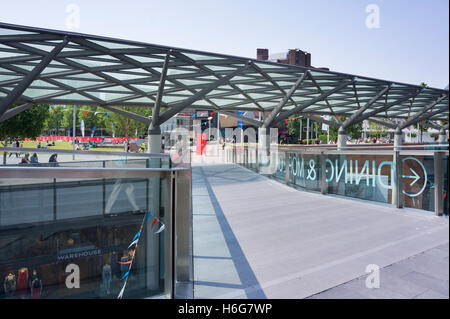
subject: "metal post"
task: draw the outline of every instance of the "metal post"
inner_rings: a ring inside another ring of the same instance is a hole
[[[326,163],[325,156],[324,152],[321,152],[319,156],[320,156],[320,162],[321,168],[320,166],[321,174],[321,194],[326,194],[327,192],[326,173]]]
[[[217,138],[218,151],[220,148],[219,149],[221,141],[220,137],[221,133],[220,135],[220,112],[218,112],[217,115],[217,137],[216,140]]]
[[[438,216],[442,216],[444,208],[443,206],[444,202],[443,197],[443,152],[434,152],[434,181],[435,187],[434,191],[435,213]]]
[[[285,182],[288,186],[290,182],[290,175],[289,158],[289,153],[285,153],[285,160],[284,158],[285,164]]]
[[[328,123],[327,128],[327,145],[329,145],[329,138],[330,126]]]
[[[75,161],[75,147],[76,131],[76,105],[74,105],[73,118],[73,161]]]
[[[395,131],[394,136],[394,150],[399,150],[399,148],[401,148],[403,141],[403,133],[401,129],[399,128],[398,127]]]
[[[309,127],[310,129],[309,124],[309,118],[307,118],[307,145],[309,145]]]
[[[192,279],[192,247],[192,216],[191,193],[192,186],[191,181],[191,170],[187,171],[180,171],[176,172],[175,187],[175,209],[176,213],[175,217],[176,233],[175,237],[176,241],[176,280],[179,282],[190,282]]]
[[[396,207],[397,208],[403,208],[403,196],[402,173],[402,161],[400,155],[400,151],[396,150],[395,149],[393,156],[393,163],[394,167],[392,172],[393,172],[392,176],[391,177],[393,185],[392,192],[392,205]]]
[[[347,135],[345,129],[341,126],[338,131],[338,140],[337,145],[339,150],[342,150],[346,148],[347,140]]]
[[[302,119],[300,116],[300,145],[302,141]]]

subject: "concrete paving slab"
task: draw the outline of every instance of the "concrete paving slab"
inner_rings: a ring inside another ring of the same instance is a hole
[[[440,269],[448,251],[448,219],[418,212],[412,212],[370,202],[358,201],[296,190],[292,188],[233,164],[202,164],[193,166],[194,236],[194,253],[199,256],[232,257],[234,270],[225,258],[219,262],[200,262],[201,268],[195,269],[194,278],[201,271],[202,284],[216,280],[220,271],[237,273],[237,277],[224,274],[222,283],[230,285],[208,291],[206,298],[248,298],[256,295],[263,298],[306,298],[364,276],[367,264],[376,264],[382,268],[388,267],[386,274],[392,276],[410,275],[414,269],[414,264],[395,266],[399,262],[432,249],[426,257],[435,258],[437,273],[445,280],[445,272]],[[367,298],[412,298],[429,290],[436,291],[403,277],[393,279],[392,283],[377,292],[343,291],[344,296],[361,295]],[[421,268],[428,265],[425,259],[416,262]],[[438,293],[445,295],[445,291],[437,289]],[[200,208],[197,216],[196,202]],[[228,248],[229,255],[225,253],[224,247]],[[396,289],[396,284],[404,286]],[[196,225],[200,231],[196,234]]]

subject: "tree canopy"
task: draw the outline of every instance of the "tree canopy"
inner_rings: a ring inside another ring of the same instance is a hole
[[[0,140],[5,141],[13,139],[35,138],[40,135],[45,126],[46,121],[49,116],[49,105],[37,105],[5,121],[0,123]]]

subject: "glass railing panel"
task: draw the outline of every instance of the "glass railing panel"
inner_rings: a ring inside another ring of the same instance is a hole
[[[325,154],[326,171],[327,193],[385,203],[392,203],[392,190],[395,184],[393,180],[393,174],[394,164],[392,155],[356,154],[339,154],[341,155]]]
[[[303,188],[307,190],[316,191],[320,191],[321,187],[321,166],[320,155],[308,153],[289,153],[288,156],[289,174],[289,178],[290,184],[299,187]]]
[[[444,203],[443,204],[444,210],[444,214],[448,216],[449,214],[449,157],[450,156],[446,155],[443,158],[443,191],[444,189],[443,199]]]
[[[6,227],[14,225],[20,225],[28,223],[36,223],[50,221],[54,219],[54,180],[46,178],[44,179],[28,179],[25,181],[22,179],[2,179],[0,181],[0,227]]]
[[[0,298],[12,299],[27,298],[57,299],[62,298],[118,298],[123,288],[123,298],[144,298],[165,294],[171,282],[165,255],[169,250],[170,227],[164,227],[170,212],[167,178],[129,178],[125,179],[79,178],[58,179],[1,178],[0,183],[0,274],[6,288],[0,290]],[[138,245],[130,245],[137,238]]]
[[[282,182],[286,181],[285,180],[286,172],[286,160],[287,153],[283,152],[278,152],[278,153],[274,155],[277,157],[273,157],[276,161],[274,166],[275,170],[272,174],[272,177]]]

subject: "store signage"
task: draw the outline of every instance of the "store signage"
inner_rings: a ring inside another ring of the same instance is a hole
[[[196,114],[197,118],[208,118],[209,116],[209,112],[207,111],[197,111]]]
[[[58,252],[57,257],[57,261],[61,262],[62,261],[66,261],[79,258],[84,258],[94,256],[101,255],[102,253],[101,249],[99,249],[93,246],[83,246],[85,247],[72,248],[59,251]]]
[[[325,158],[326,172],[326,183],[334,182],[338,183],[343,181],[345,184],[358,185],[363,182],[368,186],[374,187],[379,186],[386,189],[394,189],[394,183],[385,183],[381,172],[384,167],[388,168],[392,177],[395,173],[395,164],[391,161],[383,161],[377,164],[376,160],[365,160],[360,170],[359,160],[347,160],[333,159]],[[314,181],[318,178],[318,167],[315,159],[306,160],[299,154],[289,156],[289,168],[290,174],[298,179],[304,179]],[[409,193],[403,190],[403,194],[412,197],[416,197],[423,193],[426,187],[427,175],[425,167],[417,158],[411,157],[405,157],[402,162],[410,161],[417,162],[422,172],[416,172],[411,166],[408,173],[402,176],[404,186],[408,185],[412,186],[421,180],[424,184],[417,193]],[[285,162],[283,158],[279,158],[277,170],[281,173],[285,171]]]

